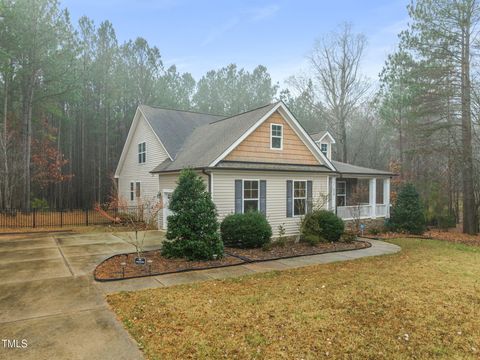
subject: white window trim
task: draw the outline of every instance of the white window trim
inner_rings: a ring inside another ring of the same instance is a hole
[[[283,150],[284,129],[283,124],[281,124],[271,123],[270,126],[270,149],[273,150]],[[273,135],[273,126],[280,126],[281,128],[281,136]],[[276,138],[280,138],[280,148],[274,148],[273,145],[273,140],[274,136]]]
[[[244,194],[245,188],[245,181],[253,181],[257,182],[258,186],[258,197],[256,198],[250,198],[246,200],[257,200],[257,211],[260,211],[260,180],[258,179],[242,179],[242,214],[245,213],[244,210],[244,206],[245,198]]]
[[[307,192],[307,180],[293,180],[292,189],[292,216],[295,217],[301,217],[306,215],[307,213],[307,203],[308,199]],[[305,212],[306,213],[302,214],[295,215],[295,199],[304,199],[305,201]],[[301,182],[305,183],[305,196],[303,197],[295,197],[295,183]]]
[[[342,196],[344,199],[344,205],[342,206],[347,206],[346,201],[347,190],[346,185],[346,181],[337,181],[336,184],[336,204],[338,207],[338,202],[337,200],[339,196]],[[345,184],[344,185],[344,191],[346,191],[342,194],[339,194],[338,192],[339,186],[337,185],[341,183]]]
[[[135,181],[130,181],[129,194],[129,201],[135,201]],[[132,200],[132,196],[133,194],[133,198]]]
[[[142,182],[138,180],[135,181],[134,193],[135,197],[134,195],[134,200],[136,200],[141,199],[142,195]],[[139,188],[140,192],[139,190],[140,193],[138,197],[136,196],[137,194],[137,182],[140,186],[140,190]]]
[[[137,144],[137,162],[139,165],[143,165],[146,164],[147,158],[147,154],[146,141],[143,141]],[[145,161],[141,162],[140,163],[139,158],[140,154],[145,154]],[[142,145],[140,144],[145,144],[145,150],[142,152],[139,151],[139,145]]]
[[[328,156],[328,144],[326,143],[320,143],[320,150],[327,158]],[[326,148],[325,153],[323,153],[322,146],[325,146]]]

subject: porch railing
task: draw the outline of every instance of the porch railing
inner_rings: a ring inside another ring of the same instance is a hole
[[[376,207],[376,217],[387,217],[388,211],[388,206],[385,204],[377,204]]]
[[[337,207],[337,216],[345,220],[370,218],[373,214],[372,210],[372,206],[365,204],[366,205],[345,206],[341,206]],[[375,204],[375,217],[387,217],[388,213],[388,205],[382,204]]]
[[[343,219],[349,219],[366,218],[370,217],[372,212],[371,210],[371,206],[369,205],[357,205],[355,206],[341,206],[337,207],[337,216],[338,216]]]

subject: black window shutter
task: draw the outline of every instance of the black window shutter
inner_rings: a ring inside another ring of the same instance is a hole
[[[266,215],[266,180],[260,180],[260,212]]]
[[[235,180],[235,213],[242,213],[243,190],[242,181],[243,180]]]
[[[307,213],[310,213],[312,210],[313,205],[312,200],[312,181],[307,181]]]
[[[286,215],[288,217],[292,217],[293,215],[293,211],[292,196],[292,180],[287,180],[286,185],[286,208],[287,206]]]

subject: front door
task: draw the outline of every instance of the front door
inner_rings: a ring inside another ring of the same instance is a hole
[[[164,190],[163,193],[163,229],[167,229],[167,220],[168,216],[172,213],[170,209],[169,210],[169,206],[171,199],[173,191],[171,190]]]

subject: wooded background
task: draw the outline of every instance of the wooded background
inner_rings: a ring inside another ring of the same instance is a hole
[[[260,64],[250,72],[233,64],[208,72],[197,81],[188,73],[180,73],[175,66],[165,67],[159,49],[141,37],[119,44],[113,25],[107,20],[97,25],[85,16],[72,25],[67,10],[56,0],[0,0],[0,199],[0,208],[22,207],[82,208],[107,201],[112,192],[112,177],[137,105],[141,104],[227,115],[238,113],[279,99],[283,100],[308,131],[330,130],[337,139],[334,158],[354,164],[395,171],[401,175],[394,182],[412,181],[421,194],[429,222],[446,215],[464,220],[465,232],[477,232],[480,199],[478,118],[480,107],[478,48],[479,5],[473,0],[417,0],[408,5],[410,20],[407,29],[399,34],[399,47],[389,57],[378,79],[367,79],[362,73],[362,58],[368,42],[365,36],[354,32],[351,24],[343,24],[329,34],[320,35],[308,58],[309,67],[299,75],[293,74],[283,89],[273,82],[266,67]]]

